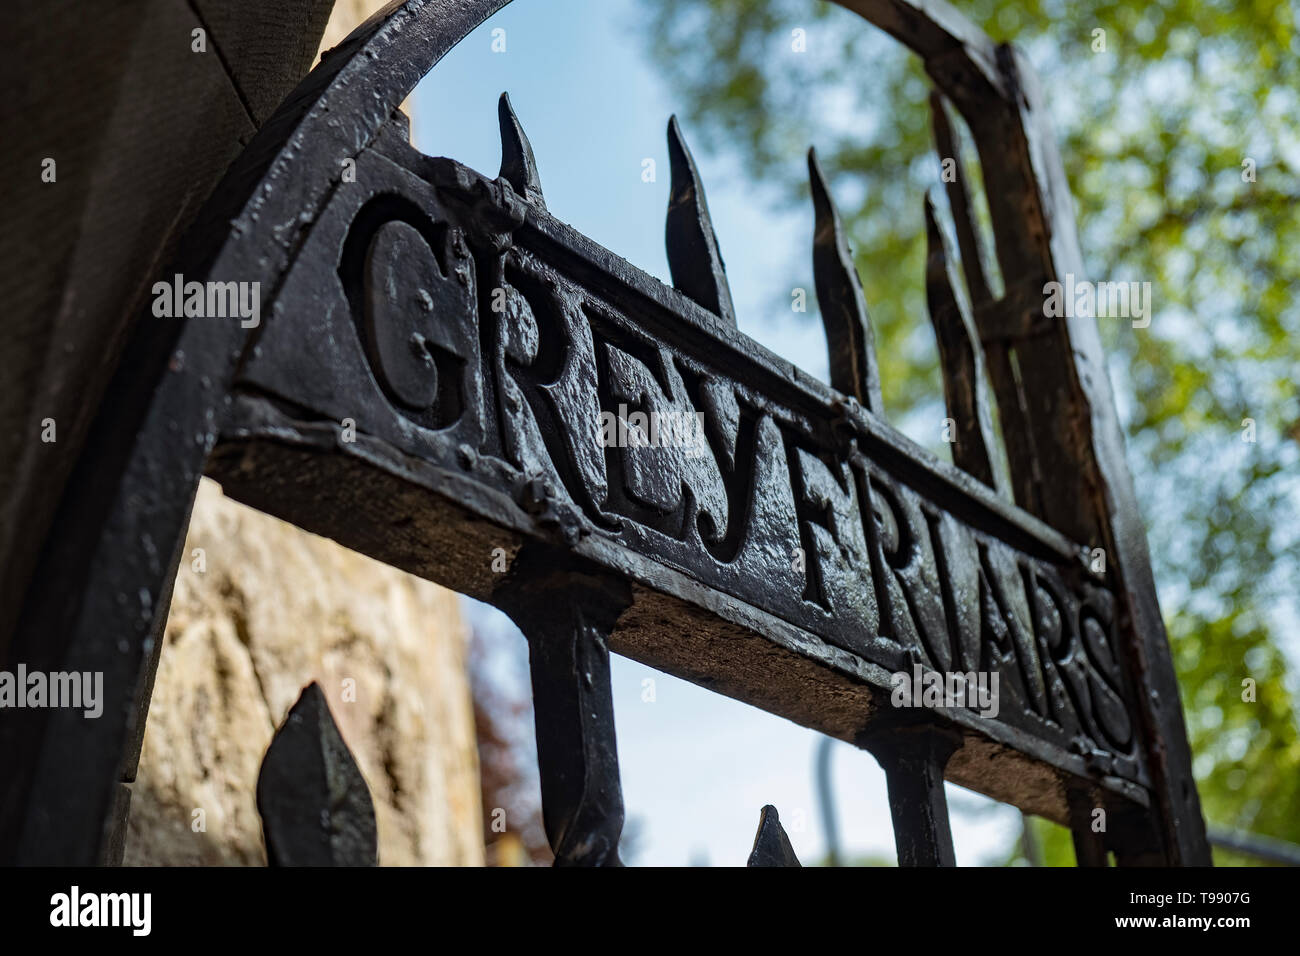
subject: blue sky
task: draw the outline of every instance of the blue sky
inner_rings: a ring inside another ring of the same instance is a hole
[[[648,60],[640,36],[646,9],[636,0],[536,0],[511,4],[464,41],[415,90],[415,144],[428,154],[448,156],[493,176],[501,163],[496,98],[506,90],[534,148],[549,212],[661,280],[668,281],[663,232],[668,195],[667,120],[674,110],[667,84]],[[627,814],[638,826],[637,865],[744,865],[762,804],[775,804],[801,860],[816,861],[826,850],[812,773],[819,734],[619,657],[613,666],[613,692]],[[811,289],[812,211],[775,208],[774,195],[725,160],[703,153],[688,124],[683,128],[700,167],[742,331],[823,381],[828,373],[825,341],[813,311],[802,317],[780,307],[796,284]],[[894,855],[884,776],[869,755],[836,743],[833,761],[834,793],[843,848],[848,855]],[[949,786],[958,863],[973,865],[1005,851],[1019,832],[1018,812]],[[503,643],[516,655],[502,670],[524,680],[526,645],[511,623],[491,608],[465,599],[469,621],[478,628],[512,632]],[[505,53],[492,52],[492,30],[505,29]],[[657,182],[642,181],[645,158],[657,162]],[[654,680],[654,702],[643,701],[646,679]]]

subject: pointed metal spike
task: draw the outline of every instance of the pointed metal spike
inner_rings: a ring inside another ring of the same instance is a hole
[[[531,145],[511,105],[508,94],[503,91],[498,104],[499,121],[502,143],[502,161],[499,176],[511,184],[514,190],[538,208],[546,209],[534,155]]]
[[[319,685],[314,682],[305,689],[274,736],[261,765],[256,791],[270,865],[277,866],[369,866],[377,863],[377,834],[375,816],[369,790],[355,761],[341,737]]]
[[[725,265],[720,253],[697,168],[674,115],[668,123],[668,138],[671,173],[671,190],[666,223],[666,247],[669,266],[675,288],[720,318],[727,325],[734,328],[737,322],[725,272]]]
[[[953,158],[955,178],[945,184],[962,260],[962,266],[979,332],[982,323],[979,317],[995,305],[985,266],[984,244],[972,201],[971,178],[963,162],[949,117],[947,100],[936,91],[931,94],[930,101],[936,146],[941,159]],[[1041,481],[1033,433],[1029,425],[1028,403],[1007,341],[991,339],[983,342],[985,366],[998,399],[998,410],[1008,457],[1026,464],[1015,471],[1014,500],[1034,513],[1042,513],[1034,503],[1038,500]]]
[[[954,464],[1003,495],[1009,495],[1009,479],[992,427],[993,411],[983,353],[968,304],[954,268],[946,237],[939,224],[932,194],[927,192],[925,203],[927,242],[926,287],[929,310],[938,343],[947,410],[956,425],[952,452]]]
[[[937,150],[941,161],[953,159],[953,178],[945,183],[956,230],[963,268],[972,302],[977,309],[992,301],[992,295],[984,267],[983,249],[971,196],[970,179],[961,156],[961,152],[948,117],[945,98],[934,90],[930,96],[933,129]]]
[[[768,805],[762,808],[753,848],[747,862],[747,867],[802,867],[781,824],[775,807]]]
[[[880,376],[875,352],[874,337],[861,284],[838,213],[813,148],[808,153],[810,183],[815,214],[813,261],[815,284],[828,347],[832,387],[854,398],[875,415],[883,414]]]

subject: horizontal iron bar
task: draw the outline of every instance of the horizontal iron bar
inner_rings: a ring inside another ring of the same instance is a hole
[[[296,493],[281,501],[255,487],[277,475],[276,448],[291,445],[363,460],[450,500],[488,525],[462,540],[484,550],[465,559],[487,567],[494,533],[508,552],[518,534],[560,545],[614,574],[738,624],[770,643],[791,628],[787,648],[874,687],[844,719],[816,713],[831,702],[782,700],[770,708],[853,741],[902,675],[918,679],[916,700],[946,720],[1072,774],[1113,781],[1130,799],[1146,779],[1127,704],[1132,690],[1114,655],[1115,599],[1085,550],[902,435],[875,415],[777,357],[688,299],[563,224],[509,187],[450,160],[425,158],[395,135],[358,157],[355,182],[342,182],[263,310],[268,317],[235,385],[244,394],[210,469],[246,500],[388,561],[489,599],[496,585],[488,572],[459,570],[395,548],[383,535]],[[623,419],[629,408],[699,422],[695,452],[608,441],[601,416]],[[667,660],[673,672],[759,703],[768,692],[744,673],[720,678],[661,645],[670,636],[642,633],[632,655]],[[981,717],[972,701],[921,700],[924,673],[942,680],[955,673],[1001,677],[1001,703]],[[985,792],[1003,785],[958,753],[950,766]],[[428,503],[401,515],[430,541],[438,539]],[[324,498],[318,477],[305,473],[296,479]],[[348,499],[359,514],[372,502]]]
[[[1075,542],[906,436],[889,424],[736,329],[718,325],[709,311],[544,211],[530,207],[527,221],[517,234],[517,240],[560,268],[580,277],[591,291],[613,301],[627,302],[635,298],[644,309],[644,325],[649,334],[690,340],[698,335],[711,351],[711,358],[720,369],[749,377],[757,389],[809,416],[840,419],[856,437],[930,493],[945,496],[945,506],[962,511],[962,517],[1034,554],[1076,564],[1081,572],[1101,582],[1103,576],[1093,574],[1086,559],[1090,548]]]
[[[206,466],[235,496],[395,565],[491,600],[498,592],[487,554],[538,540],[564,544],[578,561],[631,584],[632,600],[610,635],[610,647],[851,741],[887,702],[891,667],[948,653],[1011,671],[1035,660],[1034,619],[1052,631],[1052,612],[1031,583],[1061,575],[1073,628],[1076,597],[1105,597],[1074,543],[1045,532],[802,373],[739,336],[698,334],[702,310],[678,304],[629,316],[624,307],[671,300],[657,284],[635,281],[640,293],[600,296],[595,272],[582,287],[529,241],[529,175],[523,162],[523,195],[447,162],[455,182],[420,182],[393,110],[438,57],[506,0],[411,0],[368,22],[331,53],[260,131],[208,203],[177,257],[188,279],[260,287],[263,325],[252,330],[203,315],[139,323],[146,349],[116,377],[126,401],[109,403],[79,470],[89,492],[69,497],[56,527],[89,530],[53,535],[15,645],[52,669],[104,664],[107,716],[93,736],[52,714],[5,738],[9,775],[0,843],[6,858],[43,862],[93,861],[145,706],[151,637],[163,617],[195,485],[219,429],[221,438]],[[664,395],[681,383],[687,402],[709,399],[711,460],[722,488],[683,483],[677,490],[716,493],[681,505],[688,522],[672,528],[628,491],[674,493],[610,451],[604,469],[575,467],[563,415],[582,410],[582,387],[633,389],[646,364]],[[1088,738],[980,718],[967,708],[937,708],[935,720],[962,728],[965,742],[949,763],[951,779],[1060,821],[1067,777],[1088,777],[1122,800],[1146,806],[1145,772]],[[702,520],[711,506],[719,519],[756,487],[799,512],[766,536],[768,545],[802,542],[819,571],[841,574],[795,593],[782,569],[698,553],[703,536],[724,551],[735,545]],[[1062,634],[1060,670],[1033,690],[1037,717],[1083,700],[1115,662],[1102,634]],[[921,541],[908,521],[933,497],[939,540],[977,543],[1011,561],[999,570],[980,556],[957,567],[975,573],[975,587],[954,598],[927,557],[899,551]],[[961,36],[946,5],[940,30],[915,34],[924,56],[995,79],[987,56]],[[937,649],[904,634],[909,597],[930,603],[927,628],[953,624]],[[1018,573],[1028,584],[1017,607],[1001,607]],[[488,303],[508,288],[508,322]],[[608,288],[623,289],[635,274],[627,264]],[[917,6],[891,3],[904,27]],[[761,464],[778,480],[766,484],[748,472]],[[579,353],[599,335],[600,356]]]

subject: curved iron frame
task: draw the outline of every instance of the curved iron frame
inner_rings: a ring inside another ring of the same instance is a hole
[[[342,190],[337,174],[344,161],[398,157],[474,214],[475,248],[490,248],[525,222],[556,249],[622,275],[631,268],[586,241],[548,226],[527,144],[508,110],[502,113],[507,158],[497,184],[410,151],[393,125],[398,105],[445,53],[510,0],[408,0],[391,4],[325,57],[236,160],[189,234],[179,258],[186,276],[259,282],[274,310],[257,330],[207,321],[141,322],[78,463],[29,590],[9,656],[36,671],[103,671],[107,701],[99,722],[58,710],[24,711],[0,730],[5,779],[0,801],[0,847],[7,861],[91,864],[112,855],[129,800],[170,594],[199,477],[208,470],[238,489],[248,450],[270,436],[322,452],[336,439],[272,419],[274,401],[251,410],[235,383],[257,365],[269,330],[285,319],[286,280]],[[929,286],[952,408],[967,398],[972,455],[957,463],[997,490],[976,394],[983,348],[1003,422],[1016,509],[954,470],[923,466],[1019,533],[1069,551],[1078,543],[1106,550],[1119,630],[1118,651],[1130,682],[1145,785],[1136,789],[1093,767],[1058,779],[1083,861],[1102,862],[1108,847],[1124,862],[1209,863],[1209,858],[1168,649],[1095,323],[1084,317],[1047,327],[1033,293],[1047,281],[1082,272],[1069,193],[1032,72],[1014,47],[996,45],[948,5],[924,0],[834,0],[884,29],[919,55],[938,89],[963,115],[980,153],[1006,295],[995,302],[982,275],[966,177],[949,186],[971,307],[951,277],[941,243],[932,246]],[[547,828],[560,863],[615,863],[622,812],[607,679],[607,641],[650,578],[611,579],[584,559],[559,562],[551,545],[519,548],[508,588],[481,586],[526,626],[532,649]],[[796,380],[814,393],[858,399],[843,407],[852,427],[902,460],[911,453],[872,415],[877,399],[868,323],[828,195],[814,167],[819,209],[819,282],[837,393]],[[948,755],[962,743],[947,729],[874,726],[838,714],[821,722],[876,754],[890,771],[891,790],[917,797],[920,817],[894,801],[901,856],[922,863],[952,862],[941,783]],[[645,296],[772,369],[792,371],[727,327],[729,299],[694,167],[678,136],[682,181],[676,181],[669,242],[695,251],[672,262],[677,293],[640,282]],[[524,509],[570,545],[581,533],[554,506],[554,489],[530,487]],[[1097,804],[1117,808],[1112,836],[1089,835],[1085,810]],[[388,546],[352,526],[334,534],[373,553]],[[738,620],[727,601],[691,598],[722,619]],[[683,593],[699,585],[663,571],[664,589]],[[271,511],[276,490],[236,492]],[[807,653],[807,634],[782,637],[791,653]],[[220,442],[238,442],[245,457],[212,455]],[[556,614],[554,587],[576,597]],[[938,100],[935,132],[952,138]],[[389,554],[385,559],[419,569],[420,560]],[[410,474],[411,464],[389,461],[391,471]],[[332,475],[345,484],[356,462]],[[685,676],[709,679],[703,664]],[[1015,354],[1024,378],[1011,374]]]

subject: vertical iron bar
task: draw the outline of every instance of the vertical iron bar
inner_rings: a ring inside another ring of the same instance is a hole
[[[1093,829],[1094,810],[1099,808],[1099,803],[1094,792],[1081,788],[1070,788],[1067,793],[1067,801],[1070,818],[1070,826],[1076,858],[1076,865],[1080,867],[1107,867],[1109,862],[1104,833]]]
[[[956,866],[944,785],[944,769],[949,758],[961,745],[960,735],[935,726],[919,724],[912,726],[896,726],[870,732],[861,743],[877,760],[886,774],[899,867]]]
[[[968,290],[973,308],[978,310],[990,304],[993,298],[984,266],[984,258],[977,217],[972,196],[974,185],[961,153],[960,144],[954,132],[946,111],[946,99],[935,89],[930,96],[932,127],[940,162],[951,159],[953,176],[944,178]]]
[[[1010,482],[993,427],[994,408],[978,334],[953,263],[947,240],[939,223],[933,199],[928,193],[924,202],[927,239],[926,291],[928,307],[938,346],[947,411],[956,425],[952,452],[954,464],[1006,497],[1011,497]]]
[[[624,820],[611,688],[608,640],[619,615],[631,601],[627,583],[607,580],[565,566],[559,557],[525,550],[516,558],[510,576],[493,598],[514,620],[528,638],[544,827],[558,866],[622,866],[617,847]]]

